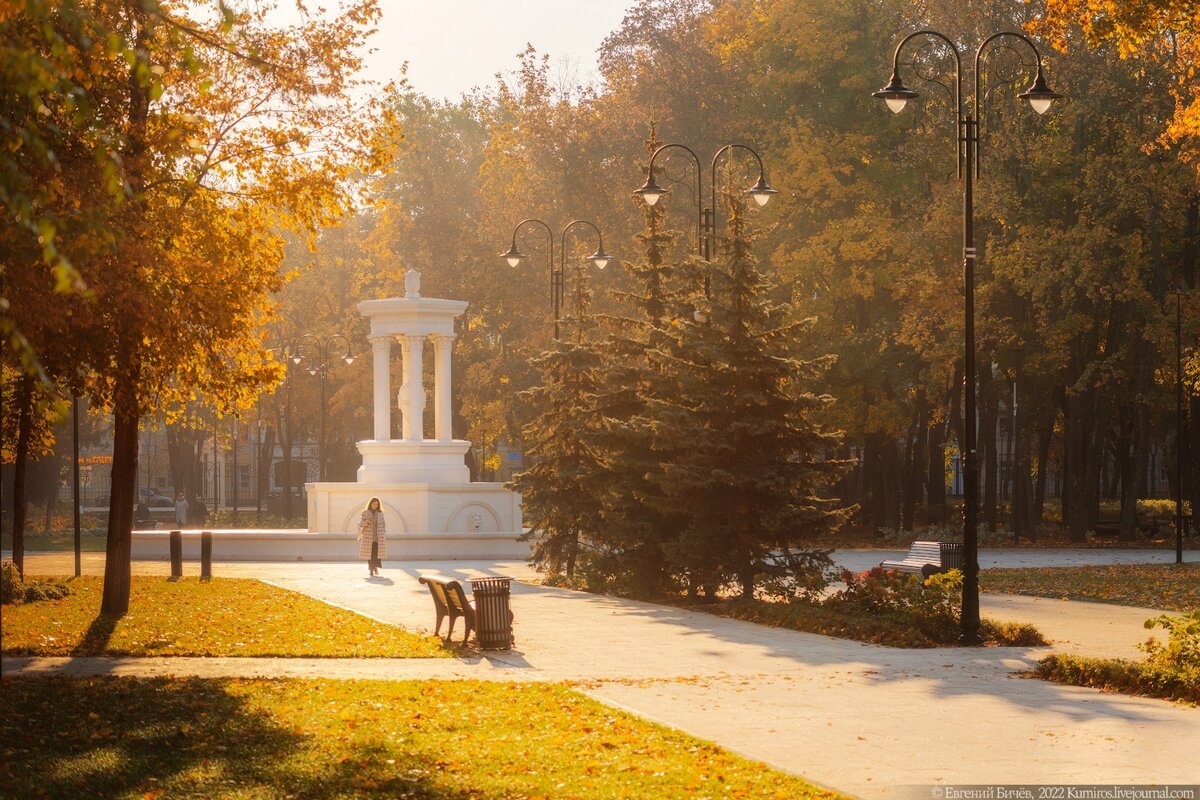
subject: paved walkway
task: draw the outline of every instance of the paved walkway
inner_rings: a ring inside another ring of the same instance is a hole
[[[516,583],[512,594],[517,645],[512,652],[455,660],[194,659],[5,659],[5,670],[98,673],[424,678],[432,676],[508,680],[571,681],[594,697],[839,790],[863,797],[931,796],[910,787],[946,783],[1195,783],[1200,777],[1194,758],[1200,711],[1156,700],[1123,697],[1019,677],[1047,648],[900,650],[754,625],[691,611]],[[362,564],[215,564],[216,575],[256,577],[410,628],[430,628],[433,615],[427,591],[415,578],[430,570],[462,578],[485,573],[529,577],[525,564],[387,562],[380,578],[369,579]],[[1159,612],[1087,603],[985,595],[984,616],[1033,622],[1055,641],[1051,651],[1137,657],[1136,644],[1147,636],[1141,622]],[[1014,558],[1061,564],[1108,557],[1134,561],[1169,561],[1173,554],[1153,551],[1016,551]],[[29,557],[29,572],[70,572],[70,555]],[[855,570],[879,561],[880,552],[850,551],[837,554],[839,562]],[[137,562],[137,572],[166,573],[163,562]],[[88,559],[84,569],[92,572],[99,560]]]

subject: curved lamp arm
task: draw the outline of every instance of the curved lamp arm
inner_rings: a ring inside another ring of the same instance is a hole
[[[519,251],[516,242],[517,236],[522,227],[531,224],[540,225],[547,233],[550,249],[550,262],[552,272],[554,268],[553,233],[549,226],[543,220],[532,218],[526,218],[517,224],[513,231],[510,249],[501,255],[512,268],[518,266],[527,256]]]
[[[772,196],[778,192],[768,184],[765,178],[765,168],[760,155],[755,149],[747,145],[738,143],[732,143],[724,146],[715,153],[711,163],[710,186],[711,195],[710,200],[710,207],[716,211],[716,171],[718,162],[723,153],[732,155],[732,150],[739,149],[749,152],[756,160],[759,172],[757,181],[754,186],[746,191],[760,207],[765,206]]]
[[[591,228],[596,234],[599,240],[597,251],[586,259],[599,269],[604,269],[612,259],[604,250],[602,232],[595,224],[587,220],[577,219],[569,223],[562,231],[560,246],[560,251],[562,259],[565,264],[567,250],[566,245],[567,233],[577,225],[585,225]]]
[[[1023,41],[1034,54],[1036,61],[1036,71],[1034,81],[1031,87],[1017,96],[1021,99],[1027,99],[1036,113],[1043,114],[1048,111],[1054,100],[1062,96],[1049,88],[1044,76],[1041,53],[1031,39],[1023,33],[1012,31],[1003,31],[991,35],[980,44],[975,57],[974,94],[977,107],[976,112],[981,122],[983,117],[982,106],[983,99],[980,93],[980,81],[982,60],[987,46],[992,42],[1004,37],[1012,37]]]
[[[668,190],[659,186],[654,179],[654,163],[659,154],[669,149],[681,149],[690,155],[696,167],[696,177],[695,200],[697,211],[697,251],[702,251],[703,231],[702,187],[701,185],[702,169],[700,160],[694,151],[685,145],[676,143],[669,143],[661,146],[655,150],[651,156],[648,167],[648,176],[645,184],[633,193],[640,195],[647,205],[653,206]]]
[[[898,114],[903,110],[909,100],[920,95],[905,85],[899,75],[899,59],[903,48],[912,39],[924,36],[940,40],[949,47],[954,57],[955,67],[953,98],[955,107],[956,129],[956,140],[961,139],[964,114],[962,95],[962,64],[959,52],[953,41],[940,32],[930,29],[922,29],[909,34],[897,45],[893,59],[893,71],[888,83],[884,88],[873,93],[873,96],[884,100],[891,111]],[[961,178],[964,158],[961,141],[955,143],[959,177]]]
[[[327,359],[331,344],[337,339],[341,339],[345,343],[346,347],[345,353],[341,358],[346,365],[352,364],[355,359],[349,339],[344,335],[339,333],[329,336],[325,343],[325,355]]]

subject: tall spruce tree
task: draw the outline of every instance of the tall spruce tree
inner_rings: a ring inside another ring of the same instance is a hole
[[[514,477],[509,486],[522,494],[522,506],[533,537],[531,560],[539,570],[574,575],[582,540],[594,541],[600,528],[605,471],[596,442],[601,421],[596,404],[601,358],[590,337],[596,323],[590,312],[591,293],[585,268],[577,263],[573,274],[573,313],[563,321],[570,339],[557,341],[533,363],[541,378],[539,385],[521,394],[534,416],[522,431],[532,465]]]
[[[647,408],[653,448],[664,457],[655,503],[685,515],[685,523],[666,550],[672,567],[694,593],[699,587],[710,599],[719,588],[735,582],[744,597],[752,597],[759,577],[791,578],[803,587],[822,582],[832,563],[818,552],[795,554],[796,546],[832,531],[845,522],[850,511],[822,493],[844,473],[849,464],[825,458],[841,443],[837,434],[822,430],[813,419],[827,398],[814,394],[810,387],[831,362],[830,356],[806,361],[796,359],[797,341],[810,327],[812,321],[788,322],[788,308],[771,300],[777,285],[757,268],[738,202],[730,197],[730,235],[720,260],[707,264],[709,303],[694,319],[681,319],[672,329],[676,334],[649,354],[661,379],[672,388],[651,398]],[[780,575],[803,563],[807,574]]]
[[[664,388],[653,371],[646,352],[658,346],[692,288],[680,275],[681,267],[667,258],[677,234],[666,228],[664,203],[651,206],[640,202],[645,229],[635,237],[644,256],[638,261],[624,264],[635,281],[635,290],[616,293],[616,298],[630,313],[605,317],[608,333],[603,346],[602,388],[597,397],[598,409],[606,421],[599,440],[608,475],[603,487],[604,525],[588,568],[594,582],[646,597],[657,593],[670,569],[664,547],[676,537],[683,515],[653,499],[659,490],[663,453],[652,448],[646,425],[646,402]],[[648,155],[660,146],[653,125],[645,145]]]

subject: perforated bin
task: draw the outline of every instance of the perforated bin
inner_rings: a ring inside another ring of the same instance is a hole
[[[476,639],[481,649],[488,650],[508,649],[512,647],[513,641],[512,629],[513,615],[510,609],[510,586],[512,577],[487,577],[470,579],[475,608],[476,622]]]

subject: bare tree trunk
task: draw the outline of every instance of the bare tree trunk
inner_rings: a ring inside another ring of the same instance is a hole
[[[927,491],[927,500],[930,510],[930,521],[945,524],[948,516],[947,507],[945,449],[947,423],[939,423],[930,426],[929,438],[926,489]]]
[[[1057,415],[1052,408],[1044,420],[1044,424],[1038,429],[1038,466],[1034,490],[1032,517],[1034,528],[1044,520],[1044,509],[1049,473],[1049,459],[1053,438],[1054,426]]]
[[[12,546],[13,562],[20,574],[24,576],[24,537],[28,505],[26,481],[28,464],[28,454],[32,428],[34,376],[23,374],[18,383],[16,400],[18,414],[16,450],[14,456],[13,501],[13,542]]]
[[[989,374],[980,381],[980,410],[981,414],[978,445],[983,466],[983,523],[989,531],[997,530],[998,515],[997,510],[998,499],[997,486],[997,407],[996,384]]]
[[[101,614],[120,616],[128,611],[130,594],[131,556],[131,538],[136,491],[138,452],[138,412],[135,373],[132,379],[134,385],[118,384],[114,392],[114,429],[110,511],[108,527],[103,593]]]

